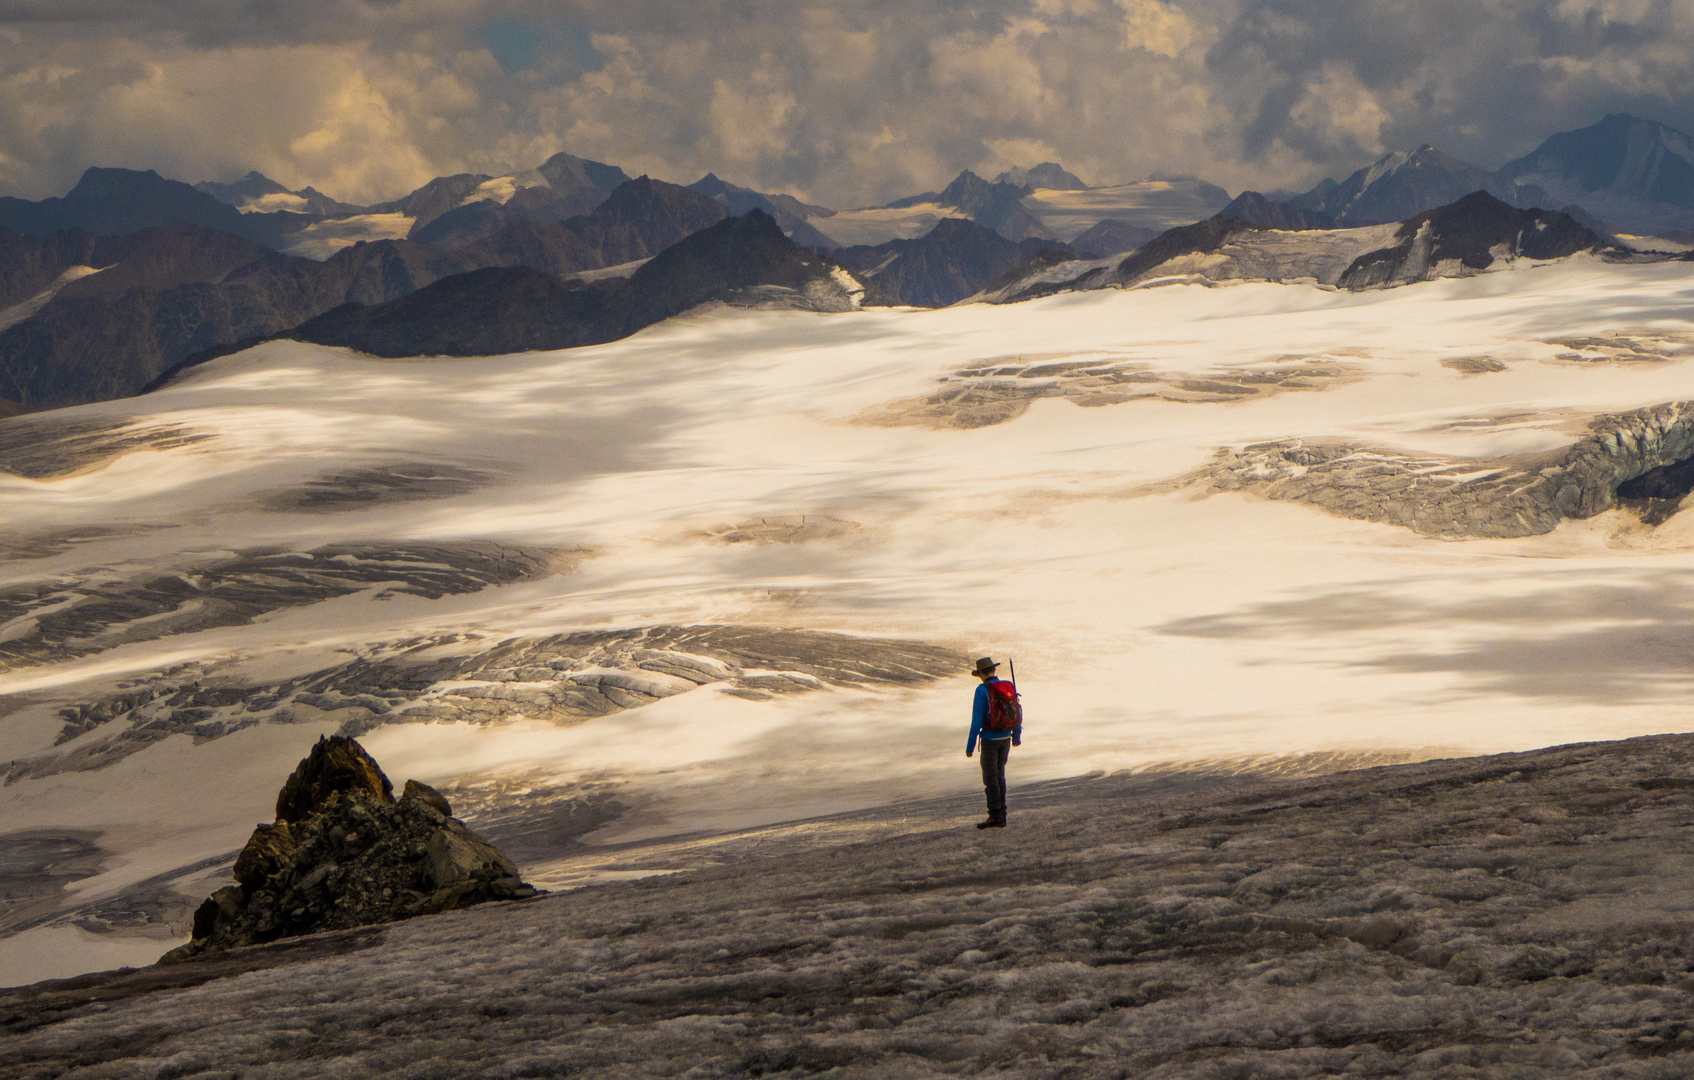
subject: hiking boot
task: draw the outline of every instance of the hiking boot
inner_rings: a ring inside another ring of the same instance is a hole
[[[976,824],[976,828],[982,830],[992,828],[1004,827],[1003,821],[992,816]]]

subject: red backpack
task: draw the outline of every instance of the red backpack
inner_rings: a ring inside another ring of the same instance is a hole
[[[1022,714],[1019,696],[1013,684],[1003,680],[985,683],[989,691],[988,704],[988,713],[985,725],[986,730],[998,734],[1012,734],[1022,725]]]

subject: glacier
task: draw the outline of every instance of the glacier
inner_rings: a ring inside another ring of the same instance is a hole
[[[709,307],[602,347],[487,358],[382,360],[280,340],[205,364],[155,394],[28,417],[29,438],[0,445],[0,761],[0,841],[45,852],[19,873],[28,903],[7,907],[0,970],[11,985],[139,961],[185,939],[184,912],[212,889],[286,773],[320,734],[354,730],[391,775],[443,787],[475,828],[495,819],[522,837],[525,878],[551,888],[620,879],[620,851],[975,790],[962,749],[972,656],[1014,657],[1031,723],[1011,769],[1014,786],[1092,773],[1190,767],[1245,769],[1314,753],[1395,762],[1672,731],[1684,725],[1694,522],[1609,501],[1555,508],[1540,532],[1427,532],[1374,511],[1401,482],[1436,485],[1434,499],[1493,499],[1500,483],[1594,451],[1644,467],[1683,444],[1676,403],[1694,400],[1694,289],[1682,264],[1616,265],[1578,259],[1356,295],[1299,284],[1183,284],[927,311],[868,309],[836,314]],[[1346,451],[1290,458],[1293,445]]]

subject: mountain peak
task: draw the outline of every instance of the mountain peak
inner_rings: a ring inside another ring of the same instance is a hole
[[[1326,181],[1287,202],[1290,209],[1317,211],[1331,216],[1341,227],[1401,221],[1436,207],[1450,204],[1483,189],[1515,206],[1524,197],[1510,177],[1494,174],[1425,143],[1413,151],[1395,150],[1340,182]]]
[[[1653,232],[1668,226],[1686,228],[1694,223],[1694,137],[1667,125],[1624,113],[1611,113],[1588,127],[1554,134],[1529,154],[1506,163],[1501,171],[1521,183],[1534,183],[1567,202],[1578,202],[1618,229]]]
[[[700,180],[686,186],[692,190],[713,198],[717,198],[739,189],[720,178],[713,172],[708,172]]]
[[[994,183],[1008,183],[1021,188],[1028,192],[1039,189],[1066,190],[1085,190],[1090,186],[1057,163],[1048,161],[1029,168],[1017,167],[1001,173],[995,178]]]

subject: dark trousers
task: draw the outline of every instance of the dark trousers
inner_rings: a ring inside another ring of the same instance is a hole
[[[1005,771],[1012,742],[1010,738],[982,740],[980,744],[980,759],[988,812],[991,817],[1002,818],[1006,815],[1006,784]]]

